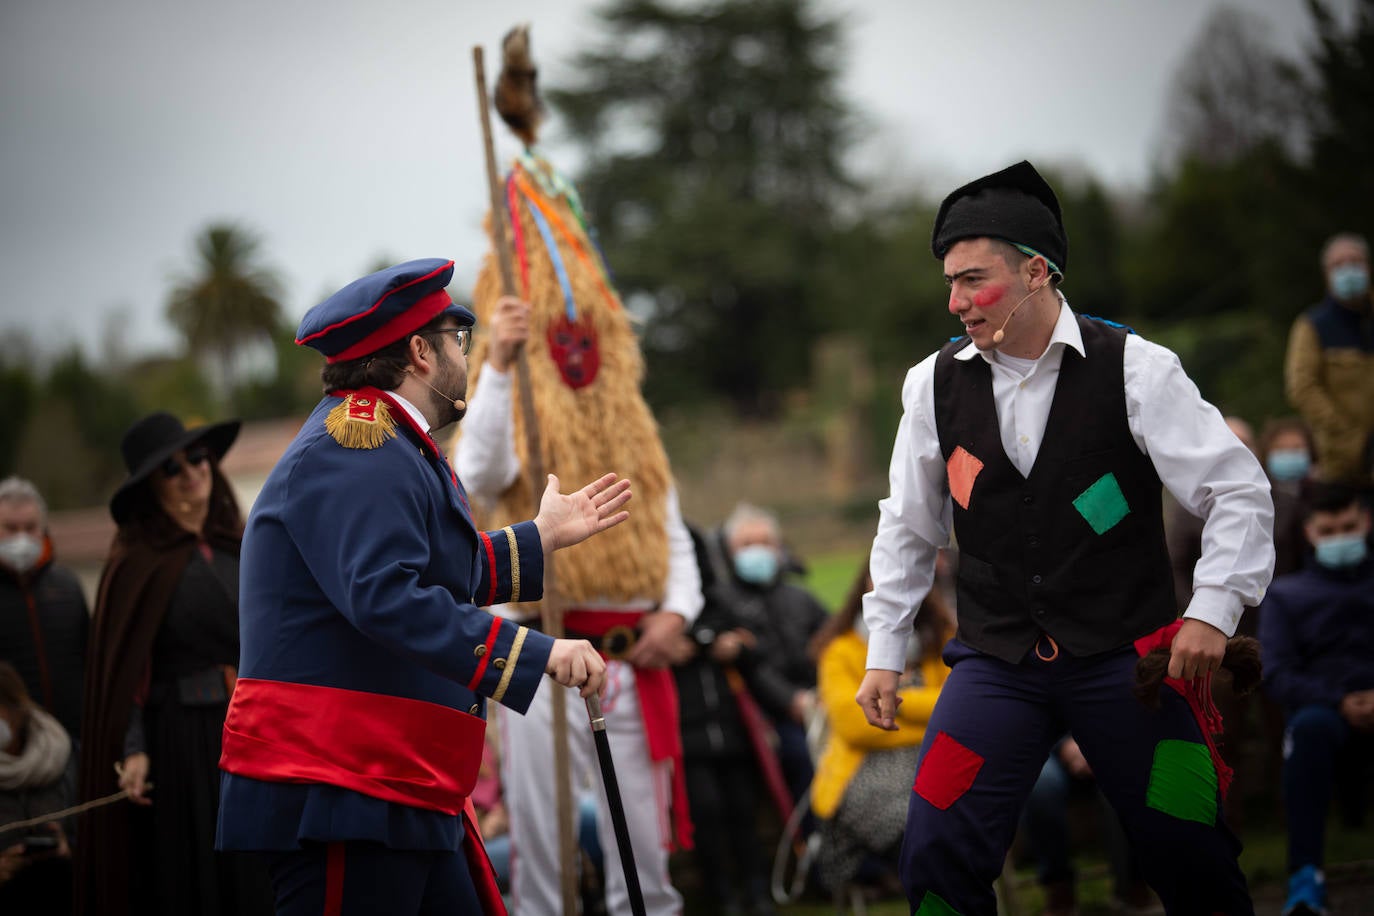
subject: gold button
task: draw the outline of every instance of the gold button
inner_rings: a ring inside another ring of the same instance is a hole
[[[492,663],[496,669],[503,669],[506,667],[507,661],[505,658],[496,658]]]
[[[469,714],[474,715],[478,715],[480,711],[479,704],[473,704],[469,710]]]
[[[475,657],[480,658],[484,656],[487,652],[487,648],[485,644],[480,644],[474,649],[474,653]]]

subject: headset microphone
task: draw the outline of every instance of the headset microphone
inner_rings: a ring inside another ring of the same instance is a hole
[[[451,401],[455,409],[459,411],[465,411],[466,407],[466,401],[462,399],[452,397],[441,391],[424,379],[417,375],[414,376],[432,390],[439,394],[447,400]]]
[[[1037,292],[1043,289],[1048,282],[1046,279],[1046,282],[1032,290],[1016,304],[1008,314],[1002,325],[994,332],[993,339],[993,345],[1000,345],[1005,338],[1004,329],[1021,305]]]

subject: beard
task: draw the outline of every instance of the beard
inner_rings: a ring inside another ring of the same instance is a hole
[[[466,408],[460,410],[454,406],[454,400],[466,400],[466,369],[449,360],[440,350],[438,358],[438,369],[430,394],[431,405],[438,421],[435,425],[436,429],[443,428],[462,419],[466,412]]]

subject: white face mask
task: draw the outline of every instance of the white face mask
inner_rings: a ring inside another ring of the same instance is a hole
[[[18,533],[0,541],[0,561],[19,574],[27,573],[34,567],[42,553],[43,545],[41,540],[28,534]]]

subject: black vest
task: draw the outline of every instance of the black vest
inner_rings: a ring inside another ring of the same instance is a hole
[[[953,356],[971,342],[962,337],[941,349],[934,370],[935,420],[946,468],[960,447],[983,465],[973,477],[969,471],[977,464],[962,454],[955,460],[964,470],[951,475],[954,531],[960,551],[958,573],[958,637],[969,646],[1012,663],[1020,661],[1044,631],[1074,656],[1087,656],[1115,649],[1172,621],[1177,613],[1163,530],[1160,479],[1129,433],[1122,374],[1126,330],[1078,316],[1086,357],[1066,346],[1040,451],[1028,478],[1021,475],[1002,448],[989,364],[979,356],[962,362]]]

